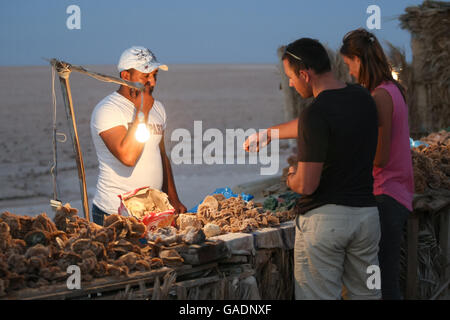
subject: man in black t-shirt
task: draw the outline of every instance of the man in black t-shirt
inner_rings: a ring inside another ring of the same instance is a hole
[[[358,85],[348,85],[343,88],[323,90],[317,95],[311,105],[301,112],[298,123],[298,161],[308,163],[323,163],[319,186],[312,194],[307,194],[300,198],[297,204],[297,213],[302,214],[326,204],[333,204],[360,207],[376,206],[373,190],[372,164],[375,154],[377,142],[377,115],[375,103],[367,90]],[[303,177],[291,175],[288,181],[295,188],[297,180]]]
[[[346,84],[337,80],[331,71],[330,63],[326,50],[317,40],[302,38],[288,45],[282,58],[285,72],[290,83],[303,98],[314,96],[312,104],[303,111],[298,119],[267,129],[267,138],[269,143],[272,130],[278,130],[279,138],[298,138],[298,162],[296,167],[290,167],[286,184],[294,191],[302,195],[297,204],[296,237],[294,254],[295,264],[294,274],[296,282],[296,299],[340,299],[343,285],[347,288],[349,299],[381,299],[379,273],[372,276],[372,272],[378,268],[378,244],[380,236],[379,217],[373,193],[372,167],[377,145],[377,115],[375,103],[367,90],[358,85]],[[243,146],[249,146],[250,137]]]

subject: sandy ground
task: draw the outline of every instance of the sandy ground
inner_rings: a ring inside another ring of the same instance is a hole
[[[279,89],[280,75],[276,65],[172,65],[168,72],[160,72],[154,97],[164,103],[169,118],[164,140],[170,157],[171,148],[178,142],[171,141],[171,132],[177,128],[184,128],[193,133],[194,120],[202,120],[203,132],[209,128],[216,128],[220,130],[241,128],[245,130],[250,128],[259,129],[284,121],[282,93]],[[51,215],[49,201],[53,196],[53,187],[50,169],[53,157],[52,147],[51,67],[0,67],[0,95],[1,99],[0,118],[0,212],[7,210],[17,214],[34,215],[44,211]],[[219,187],[234,186],[268,177],[260,175],[260,165],[238,164],[223,165],[191,164],[172,165],[180,198],[189,209],[197,204],[207,194]],[[116,89],[117,85],[98,81],[87,76],[73,72],[70,78],[79,137],[85,165],[88,196],[91,203],[95,190],[98,171],[98,163],[90,134],[89,123],[92,110],[101,99]],[[80,191],[75,160],[58,78],[55,83],[57,98],[57,122],[59,132],[67,134],[67,142],[58,144],[58,195],[61,200],[81,209]],[[113,75],[118,75],[115,66],[87,66],[90,70]],[[287,144],[281,143],[279,174],[286,165]]]

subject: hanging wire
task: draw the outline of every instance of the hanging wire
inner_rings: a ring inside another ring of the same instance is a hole
[[[52,176],[53,182],[53,198],[54,200],[58,200],[58,196],[59,188],[57,182],[57,138],[58,132],[57,134],[56,115],[56,104],[55,81],[55,68],[53,65],[52,70],[52,93],[53,115],[53,130],[52,134],[53,152],[53,162],[50,171]]]

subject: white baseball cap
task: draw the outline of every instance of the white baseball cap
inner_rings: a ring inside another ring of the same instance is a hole
[[[164,65],[158,62],[155,55],[147,48],[139,46],[133,46],[133,47],[126,49],[122,54],[119,60],[118,67],[119,72],[133,68],[143,73],[149,73],[153,71],[158,68],[162,70],[167,71],[168,69],[167,65]]]

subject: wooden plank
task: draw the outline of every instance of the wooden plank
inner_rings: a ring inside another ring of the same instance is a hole
[[[187,300],[187,290],[193,288],[217,282],[221,280],[220,276],[216,275],[216,276],[194,279],[175,283],[170,287],[169,292],[175,292],[178,300]],[[148,298],[152,298],[156,288],[150,288],[146,289],[140,288],[134,291],[134,294],[142,298],[143,296]],[[93,296],[93,299],[98,300],[110,300],[115,298],[118,293],[116,293],[98,297]],[[159,285],[162,286],[162,284]]]
[[[23,289],[5,297],[5,299],[21,299],[25,300],[36,299],[65,299],[81,297],[102,292],[125,289],[128,286],[137,286],[142,282],[146,283],[154,281],[155,278],[163,276],[168,272],[174,269],[178,276],[186,276],[209,269],[217,267],[217,263],[212,263],[210,264],[202,265],[194,268],[190,265],[184,265],[177,268],[169,268],[165,267],[161,269],[144,272],[133,272],[128,278],[107,277],[101,278],[97,278],[89,282],[83,283],[82,281],[82,289],[76,290],[68,290],[66,284],[54,285],[42,288],[30,289],[32,288]]]
[[[417,277],[418,263],[418,242],[419,222],[419,218],[417,213],[413,212],[408,216],[407,227],[407,267],[406,284],[406,288],[405,299],[411,300],[412,299],[416,299],[417,295],[418,285]]]
[[[157,277],[163,276],[168,272],[175,269],[164,267],[160,269],[146,272],[133,272],[129,278],[106,277],[95,279],[90,282],[82,283],[82,288],[78,290],[68,290],[66,284],[61,284],[33,289],[23,289],[5,297],[5,299],[23,299],[27,300],[32,299],[61,299],[81,297],[86,296],[89,294],[125,288],[128,285],[137,285],[141,282],[148,282],[153,280]]]
[[[186,263],[194,265],[200,265],[215,261],[229,256],[229,250],[224,241],[218,241],[214,242],[208,241],[201,244],[187,246],[183,244],[178,245],[170,247],[170,249],[175,249],[183,258]]]
[[[180,286],[185,288],[189,288],[202,286],[213,282],[217,282],[221,280],[219,276],[217,275],[215,276],[214,276],[203,278],[188,280],[176,283],[177,286]]]
[[[191,266],[191,268],[186,270],[176,270],[177,274],[178,277],[192,275],[190,274],[195,274],[195,273],[210,269],[215,268],[218,266],[218,263],[208,263],[210,264],[201,265],[194,267]]]

